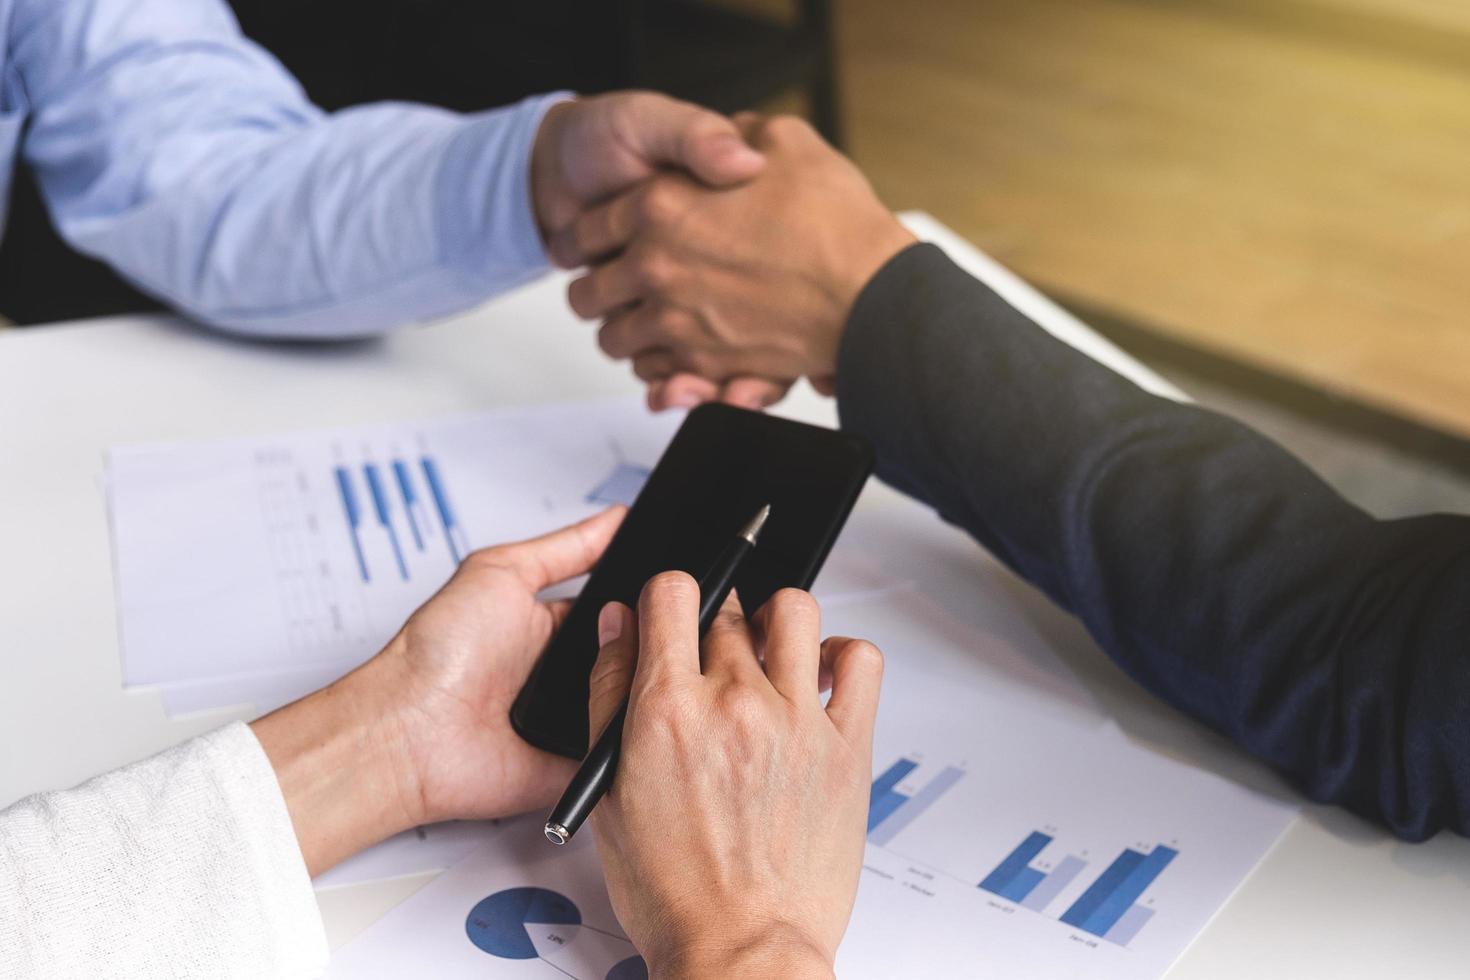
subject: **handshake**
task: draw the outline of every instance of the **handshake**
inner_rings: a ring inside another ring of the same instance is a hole
[[[569,288],[570,307],[582,318],[600,320],[599,345],[612,358],[630,360],[653,409],[685,407],[716,399],[756,410],[779,401],[795,381],[806,376],[823,394],[833,394],[841,335],[851,307],[869,278],[915,239],[882,204],[861,172],[800,119],[743,113],[731,119],[653,93],[622,93],[557,105],[549,111],[538,134],[532,161],[532,199],[543,242],[557,265],[586,270]]]

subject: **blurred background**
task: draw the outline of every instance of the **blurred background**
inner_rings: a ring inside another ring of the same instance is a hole
[[[1348,495],[1379,515],[1470,509],[1470,4],[1463,0],[593,0],[232,0],[244,29],[288,64],[318,103],[330,108],[379,99],[413,99],[471,111],[559,87],[591,92],[634,86],[660,89],[728,111],[751,107],[802,113],[864,168],[891,208],[927,210],[1196,395],[1288,444]],[[57,242],[27,179],[19,179],[0,257],[0,312],[16,323],[38,323],[149,307],[148,301]]]

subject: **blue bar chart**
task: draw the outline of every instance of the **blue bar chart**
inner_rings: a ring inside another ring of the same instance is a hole
[[[873,844],[884,846],[935,803],[964,776],[964,770],[953,766],[945,766],[916,792],[910,794],[899,791],[899,784],[919,767],[919,763],[911,759],[900,758],[875,780],[871,787],[868,829],[868,840]]]
[[[1031,832],[977,887],[1012,901],[1023,902],[1048,875],[1028,865],[1054,839],[1049,835],[1039,832]]]
[[[334,471],[347,527],[361,578],[365,584],[371,581],[361,538],[361,511],[350,473],[346,467],[338,466]]]
[[[394,459],[392,465],[393,470],[416,549],[420,552],[425,551],[425,541],[424,534],[426,527],[425,515],[409,467],[403,459]]]
[[[1039,912],[1046,908],[1087,866],[1087,862],[1075,855],[1068,855],[1040,880],[1020,901],[1021,906],[1030,910]]]
[[[364,447],[362,462],[333,464],[333,477],[361,582],[375,587],[392,580],[410,584],[425,569],[422,556],[441,529],[450,558],[457,565],[470,550],[465,529],[452,503],[443,470],[436,459],[425,452],[415,466],[392,450],[380,457]]]
[[[1153,914],[1153,909],[1135,903],[1178,854],[1178,850],[1158,844],[1146,854],[1131,848],[1125,849],[1085,892],[1061,915],[1061,921],[1091,934],[1121,945],[1132,939]]]
[[[363,473],[369,487],[378,521],[388,540],[401,578],[407,582],[409,574],[399,539],[391,518],[387,492],[378,465],[370,462],[363,465]]]
[[[420,463],[443,528],[452,559],[457,564],[462,561],[469,549],[466,533],[460,524],[450,500],[447,489],[436,460],[431,456],[425,455],[420,458]]]
[[[1179,852],[1160,844],[1147,853],[1130,848],[1123,851],[1059,917],[1063,923],[1118,945],[1127,945],[1155,913],[1153,909],[1137,901]],[[1033,830],[979,883],[978,888],[1035,912],[1044,912],[1087,868],[1089,863],[1080,856],[1068,854],[1047,871],[1031,865],[1055,839],[1051,834]]]

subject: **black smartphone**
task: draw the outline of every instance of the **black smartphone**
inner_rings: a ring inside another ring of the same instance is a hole
[[[737,572],[736,587],[746,613],[753,613],[775,592],[785,587],[810,588],[873,468],[873,451],[861,437],[714,403],[692,409],[668,446],[560,628],[537,663],[511,709],[514,729],[532,745],[572,758],[582,759],[588,748],[588,678],[598,651],[596,620],[603,605],[614,600],[634,605],[646,581],[664,570],[683,570],[699,579],[761,505],[771,504],[771,514],[758,543]]]

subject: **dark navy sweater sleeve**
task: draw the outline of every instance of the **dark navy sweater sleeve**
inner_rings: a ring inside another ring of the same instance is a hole
[[[1288,775],[1315,799],[1343,805],[1417,841],[1447,827],[1470,834],[1470,516],[1437,515],[1382,522],[1347,502],[1292,455],[1243,425],[1207,410],[1154,397],[1041,329],[931,245],[916,245],[895,256],[868,285],[854,306],[838,357],[838,401],[843,426],[874,442],[881,478],[932,506],[1081,620],[1106,653],[1143,687],[1226,735]]]

